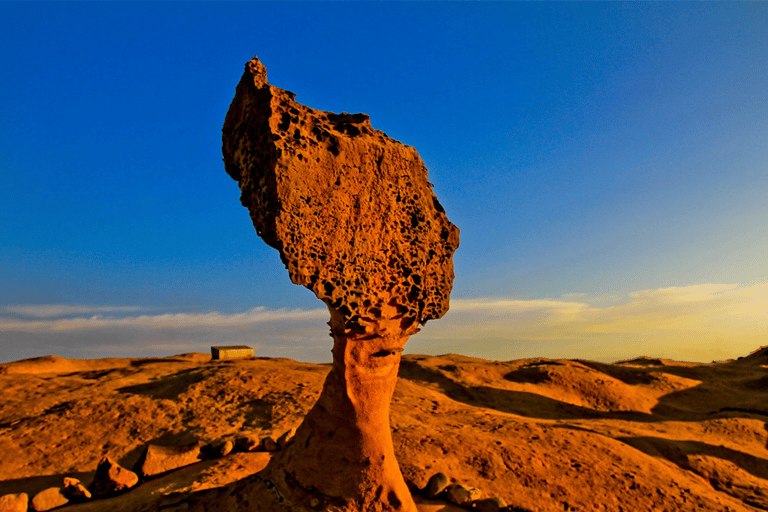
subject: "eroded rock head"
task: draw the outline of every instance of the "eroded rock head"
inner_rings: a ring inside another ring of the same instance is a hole
[[[293,282],[307,287],[329,306],[343,314],[346,329],[362,333],[394,320],[401,332],[415,332],[418,325],[443,316],[448,309],[453,277],[452,256],[459,243],[459,230],[449,222],[428,181],[427,170],[415,150],[372,128],[368,115],[317,111],[295,101],[295,94],[268,84],[264,65],[256,57],[248,63],[226,117],[223,132],[223,149],[226,172],[240,184],[242,205],[249,209],[255,228],[266,243],[278,250]]]

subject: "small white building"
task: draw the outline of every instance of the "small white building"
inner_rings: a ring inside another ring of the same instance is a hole
[[[212,359],[230,359],[250,357],[254,357],[254,349],[250,347],[242,345],[237,346],[211,346]]]

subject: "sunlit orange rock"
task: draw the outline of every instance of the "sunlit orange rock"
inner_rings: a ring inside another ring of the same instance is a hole
[[[19,493],[17,494],[9,494],[0,496],[0,512],[27,512],[29,499],[27,493]]]
[[[329,308],[334,362],[320,398],[292,439],[261,475],[281,499],[278,510],[317,510],[416,511],[394,455],[389,424],[389,408],[404,344],[427,320],[441,318],[448,309],[453,277],[452,256],[459,243],[459,230],[449,222],[428,181],[427,170],[416,151],[372,128],[368,115],[317,111],[295,101],[295,94],[269,85],[263,64],[256,57],[248,63],[226,117],[223,132],[223,152],[226,172],[240,184],[242,204],[249,210],[255,228],[266,243],[278,250],[293,282],[310,288]]]
[[[98,465],[96,471],[90,490],[95,497],[106,497],[129,489],[137,484],[139,480],[138,475],[132,471],[125,469],[110,458],[106,456],[101,459]]]
[[[152,444],[148,444],[141,460],[140,471],[143,477],[153,477],[200,461],[203,457],[202,450],[204,446],[203,442],[199,441],[192,444],[177,446],[163,446]]]
[[[67,497],[64,494],[61,488],[57,487],[52,487],[41,491],[34,496],[30,503],[30,509],[35,512],[43,512],[66,505],[69,501]]]

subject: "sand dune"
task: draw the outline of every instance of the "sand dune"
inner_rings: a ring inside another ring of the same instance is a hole
[[[498,363],[456,355],[403,357],[391,418],[395,449],[405,477],[420,487],[437,471],[484,490],[486,496],[500,496],[509,504],[528,511],[597,510],[615,511],[678,510],[768,511],[768,347],[738,360],[706,364],[680,363],[666,360],[642,358],[611,364],[579,360],[532,359]],[[200,353],[155,359],[70,360],[51,356],[0,365],[0,494],[26,492],[31,496],[71,475],[89,483],[99,459],[106,454],[131,469],[147,442],[171,445],[201,440],[215,444],[244,433],[277,434],[298,425],[318,396],[329,367],[279,359],[215,361]],[[150,481],[119,497],[70,506],[66,510],[157,510],[205,489],[231,485],[264,467],[269,456],[261,451],[208,460]],[[451,510],[444,505],[422,502],[420,511]]]

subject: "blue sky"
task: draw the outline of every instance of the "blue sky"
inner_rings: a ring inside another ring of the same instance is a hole
[[[312,361],[330,360],[326,310],[309,291],[291,284],[276,252],[257,238],[236,187],[221,165],[221,125],[246,61],[256,53],[267,66],[271,84],[297,93],[297,100],[316,109],[369,113],[374,127],[419,150],[450,219],[461,228],[452,311],[408,341],[407,351],[425,353],[455,352],[494,359],[543,356],[610,360],[645,355],[704,361],[740,356],[768,343],[768,200],[768,3],[182,3],[1,3],[0,8],[3,107],[0,111],[0,362],[52,353],[69,357],[152,356],[206,350],[216,343],[250,343],[260,354]]]

